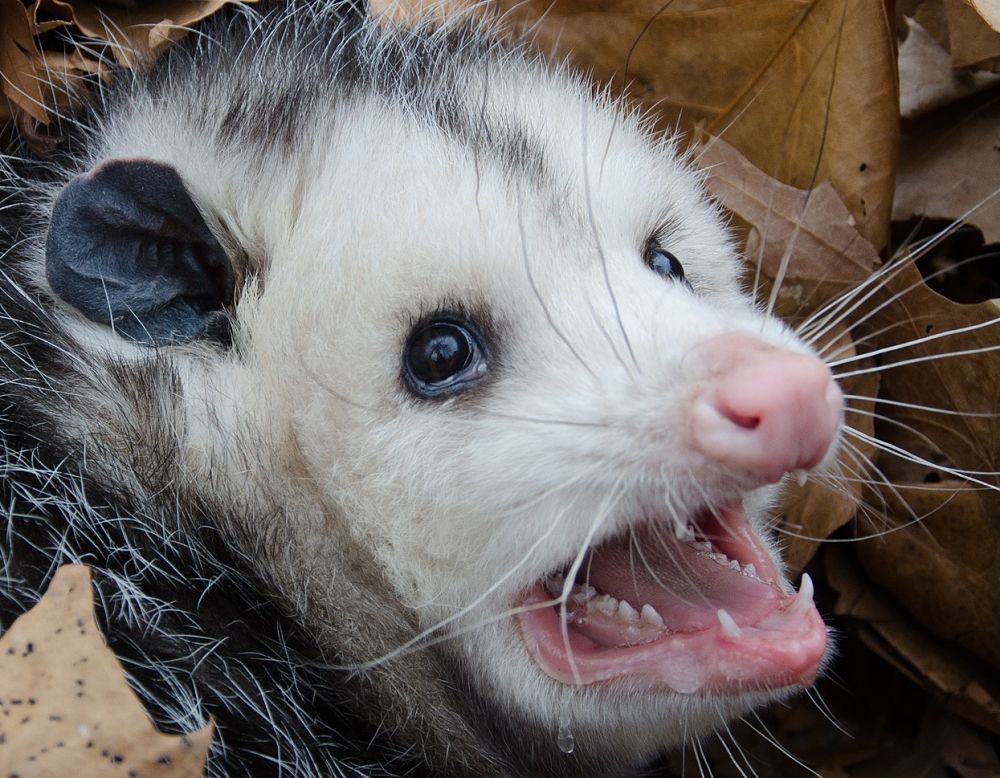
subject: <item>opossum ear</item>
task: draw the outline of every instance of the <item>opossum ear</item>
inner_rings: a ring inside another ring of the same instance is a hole
[[[104,162],[91,171],[74,178],[55,199],[46,244],[46,276],[55,294],[93,321],[110,325],[123,337],[148,345],[164,345],[188,341],[205,333],[214,314],[232,303],[235,283],[230,260],[209,229],[176,170],[167,164],[145,159],[117,159]]]

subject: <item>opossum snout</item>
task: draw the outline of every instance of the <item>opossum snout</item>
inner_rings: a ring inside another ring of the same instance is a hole
[[[819,358],[773,347],[751,337],[737,333],[723,333],[704,344],[702,353],[709,376],[694,396],[689,429],[689,444],[697,451],[716,463],[759,484],[778,482],[786,473],[813,468],[821,462],[835,441],[843,410],[843,397],[827,366]]]

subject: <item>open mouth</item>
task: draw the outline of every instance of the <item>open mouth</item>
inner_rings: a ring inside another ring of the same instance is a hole
[[[701,512],[678,538],[670,528],[650,526],[622,534],[587,552],[572,582],[567,582],[568,569],[539,580],[522,601],[529,609],[517,615],[528,650],[545,673],[565,684],[589,684],[621,678],[681,693],[733,693],[811,684],[817,673],[826,645],[826,628],[812,600],[812,583],[804,574],[798,594],[784,594],[779,573],[741,508]],[[569,594],[564,604],[560,601],[568,584]]]

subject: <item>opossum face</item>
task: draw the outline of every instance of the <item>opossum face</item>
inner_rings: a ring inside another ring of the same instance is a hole
[[[396,607],[414,615],[421,636],[404,652],[444,639],[488,699],[551,730],[567,711],[578,742],[607,748],[609,762],[633,762],[814,678],[825,651],[825,630],[806,582],[795,596],[766,537],[766,510],[784,474],[816,467],[832,456],[842,402],[828,371],[782,324],[759,313],[740,288],[740,268],[722,221],[672,146],[651,140],[634,119],[594,100],[587,88],[564,76],[515,61],[491,81],[488,99],[469,86],[471,131],[441,125],[378,99],[358,99],[318,123],[291,163],[278,154],[268,164],[223,161],[217,150],[164,139],[155,116],[111,141],[104,158],[152,157],[189,193],[209,232],[191,253],[199,273],[175,284],[115,346],[128,354],[146,349],[122,339],[150,340],[179,365],[185,380],[186,423],[181,444],[196,476],[228,479],[232,492],[287,494],[288,505],[312,505],[376,560]],[[339,555],[324,556],[323,522],[290,523],[290,548],[315,550],[300,585],[322,599],[343,597]],[[228,308],[234,321],[234,348],[180,343],[212,332],[211,313]],[[58,295],[95,321],[99,306],[59,287]],[[212,293],[180,307],[171,301],[207,279]],[[259,450],[260,468],[234,464],[233,446]],[[101,183],[126,160],[87,174]],[[205,176],[203,159],[213,160],[223,175]]]

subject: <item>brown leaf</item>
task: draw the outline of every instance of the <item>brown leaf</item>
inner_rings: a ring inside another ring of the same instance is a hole
[[[724,138],[770,176],[807,190],[828,179],[853,213],[860,232],[878,247],[885,245],[891,205],[898,119],[894,37],[882,3],[851,0],[778,0],[774,2],[659,0],[500,0],[495,5],[505,17],[530,26],[542,50],[555,50],[603,81],[612,83],[656,113],[661,129],[678,128],[691,134],[698,126]]]
[[[903,611],[867,580],[852,563],[846,549],[827,549],[823,555],[829,583],[838,594],[835,611],[839,616],[853,618],[860,622],[858,634],[869,647],[918,684],[946,703],[947,708],[976,724],[1000,734],[1000,685],[997,681],[997,674],[963,652],[943,645],[914,624]]]
[[[130,7],[112,7],[90,0],[75,0],[71,3],[60,0],[49,0],[69,10],[74,24],[87,36],[113,42],[115,58],[122,64],[131,67],[147,64],[157,57],[170,42],[182,36],[186,28],[211,15],[233,0],[152,0]]]
[[[746,84],[731,105],[708,125],[708,130],[740,149],[754,165],[779,180],[800,189],[811,189],[829,180],[854,217],[858,231],[879,249],[887,244],[898,139],[898,91],[894,34],[882,3],[847,0],[818,0],[809,4],[779,47],[771,48],[767,65]]]
[[[44,106],[43,72],[38,66],[38,56],[34,42],[32,21],[27,10],[19,0],[0,0],[0,19],[4,35],[0,39],[0,72],[3,93],[16,107],[24,111],[36,120],[44,123],[48,123],[48,113]]]
[[[965,0],[969,6],[973,8],[980,17],[996,32],[1000,32],[1000,4],[995,0]]]
[[[891,421],[878,427],[880,439],[910,451],[927,460],[982,473],[993,472],[1000,461],[1000,343],[1000,318],[991,302],[961,306],[929,290],[912,263],[903,258],[887,278],[868,320],[863,325],[871,344],[881,348],[881,398],[898,404],[884,407],[883,412]],[[924,480],[933,470],[918,464],[918,477],[902,458],[882,458],[881,469],[891,480]],[[1000,506],[991,501],[1000,499],[999,492],[983,489],[976,493],[995,507],[984,515],[1000,515]],[[996,477],[983,475],[979,479],[996,487]],[[841,374],[853,370],[849,364],[838,369]],[[942,410],[934,412],[914,406],[919,405]]]
[[[908,34],[899,49],[900,113],[904,119],[914,118],[1000,83],[1000,74],[977,72],[955,71],[947,48],[940,43],[914,18],[906,17],[904,22]],[[903,169],[919,160],[908,153],[906,146],[911,135],[908,127],[903,136],[903,146],[900,164]],[[900,170],[897,178],[896,203],[900,202]]]
[[[981,104],[964,104],[957,110],[937,112],[920,119],[908,126],[902,149],[893,218],[904,221],[917,215],[963,220],[978,227],[983,233],[986,243],[1000,242],[1000,101],[993,99]]]
[[[0,769],[3,775],[17,774],[21,778],[44,778],[55,775],[88,778],[133,774],[174,778],[201,776],[214,729],[211,722],[198,732],[180,736],[157,733],[134,692],[127,686],[121,666],[104,643],[93,612],[89,567],[66,565],[58,570],[44,596],[34,608],[18,618],[0,641],[0,709],[3,713],[3,736],[0,740]]]
[[[877,251],[857,230],[852,216],[831,185],[825,181],[809,192],[782,183],[767,175],[725,141],[712,138],[699,152],[699,165],[709,173],[708,190],[722,204],[755,229],[747,253],[749,259],[771,278],[784,275],[783,288],[798,297],[802,310],[814,308],[837,293],[864,281],[880,264]],[[797,290],[789,287],[797,281],[808,282],[809,290]]]
[[[990,26],[986,18],[966,0],[943,0],[948,22],[950,50],[954,67],[981,67],[986,63],[1000,57],[1000,30]],[[985,12],[987,4],[983,3],[981,7]],[[993,69],[992,64],[987,67]]]
[[[1000,527],[986,514],[980,494],[964,482],[946,481],[940,483],[896,484],[880,487],[874,503],[887,507],[886,533],[875,542],[858,543],[856,552],[869,577],[893,595],[894,599],[907,610],[917,623],[949,643],[964,647],[1000,669]],[[920,525],[893,531],[919,519]]]
[[[950,770],[950,774],[959,778],[996,778],[1000,773],[1000,755],[981,730],[976,730],[956,719],[948,719],[938,723],[936,729],[941,745],[941,750],[944,762]]]

